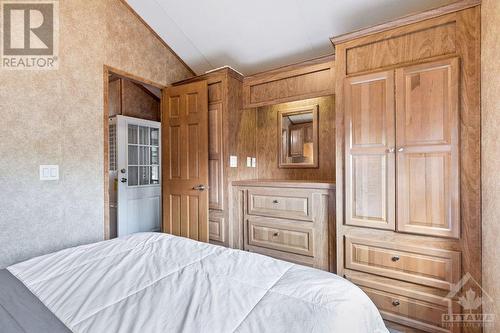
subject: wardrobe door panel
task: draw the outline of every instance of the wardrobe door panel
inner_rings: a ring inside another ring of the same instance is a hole
[[[209,208],[221,210],[224,209],[223,200],[223,156],[222,139],[223,137],[222,132],[223,103],[209,103],[209,122]]]
[[[395,230],[394,210],[395,212],[394,155],[395,138],[394,129],[394,78],[393,71],[379,73],[347,78],[345,82],[346,110],[346,147],[345,151],[346,155],[346,224],[360,226]]]
[[[459,201],[459,185],[458,130],[459,126],[458,97],[459,67],[457,58],[396,69],[396,80],[397,158],[397,227],[398,231],[429,235],[459,238],[460,230]]]

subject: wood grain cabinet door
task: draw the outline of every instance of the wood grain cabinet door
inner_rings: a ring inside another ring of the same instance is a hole
[[[163,167],[163,231],[169,233],[201,241],[208,242],[209,235],[208,208],[208,96],[207,81],[198,82],[171,87],[164,90],[163,94],[162,133],[162,144],[164,160]]]
[[[345,82],[345,123],[346,145],[345,149],[346,171],[345,183],[346,201],[345,224],[360,226],[395,230],[395,172],[394,149],[395,145],[394,94],[394,71],[387,71],[378,73],[347,78]]]
[[[404,232],[458,238],[460,233],[459,194],[459,155],[458,147],[459,133],[459,99],[458,95],[459,73],[459,63],[458,58],[444,60],[396,69],[396,108],[397,158],[396,162],[397,178],[397,230]]]

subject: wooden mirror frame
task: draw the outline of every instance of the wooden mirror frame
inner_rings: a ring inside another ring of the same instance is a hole
[[[318,132],[319,130],[318,113],[319,105],[315,104],[316,105],[310,105],[297,108],[289,108],[281,110],[278,113],[277,131],[278,153],[278,168],[318,168],[319,164]],[[312,113],[313,117],[313,162],[311,163],[287,163],[282,161],[283,151],[282,138],[282,125],[283,117],[292,115],[301,114],[305,113]]]

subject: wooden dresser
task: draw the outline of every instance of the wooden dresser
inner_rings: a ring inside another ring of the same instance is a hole
[[[477,1],[463,1],[458,3],[331,39],[336,47],[336,135],[337,195],[337,272],[361,287],[374,302],[387,322],[404,331],[447,332],[480,332],[478,327],[448,327],[441,316],[450,313],[460,314],[469,311],[460,308],[453,286],[467,273],[476,281],[481,281],[480,234],[479,149],[479,76],[480,70],[479,45],[480,11]],[[482,291],[470,284],[477,295]]]
[[[329,244],[329,234],[334,231],[334,213],[335,185],[331,183],[316,182],[251,180],[233,182],[233,191],[230,243],[232,247],[271,256],[280,259],[327,270],[335,266],[330,261],[329,250],[335,250],[334,244]]]

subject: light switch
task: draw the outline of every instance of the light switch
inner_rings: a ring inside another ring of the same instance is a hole
[[[256,159],[254,156],[252,159],[252,167],[255,168],[256,168]]]
[[[230,167],[233,168],[237,168],[238,164],[237,156],[235,156],[231,155],[230,158]]]
[[[59,180],[59,166],[57,165],[40,165],[39,171],[40,173],[40,180],[44,181]]]
[[[248,167],[252,167],[252,159],[251,157],[247,157],[246,166]]]

